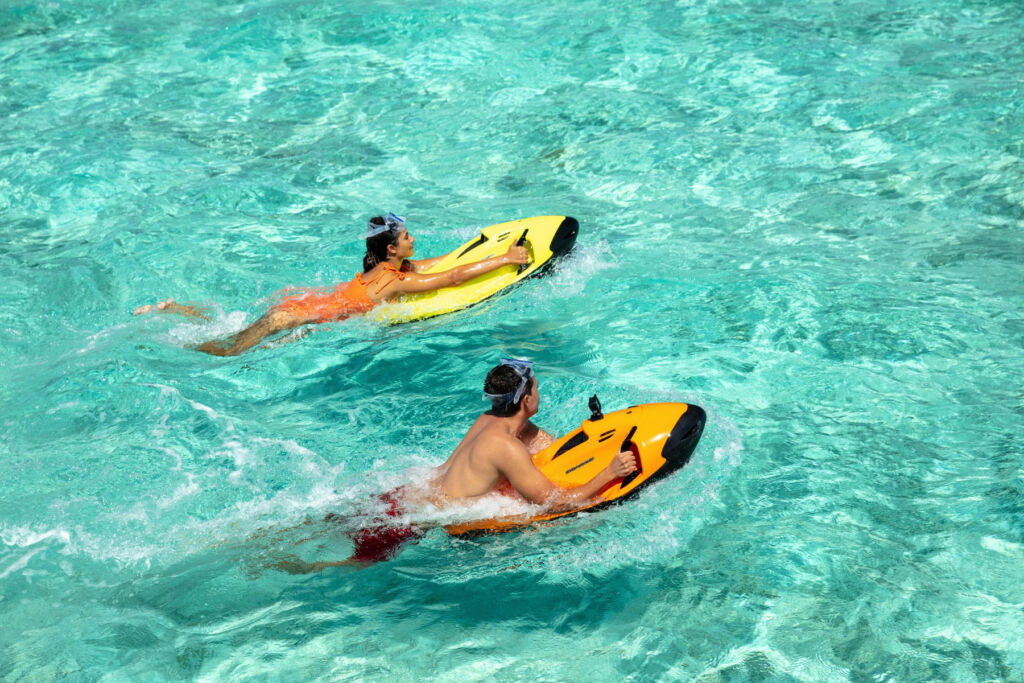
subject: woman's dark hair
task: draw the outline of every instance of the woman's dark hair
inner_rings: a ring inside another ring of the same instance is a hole
[[[366,252],[363,263],[365,273],[388,258],[388,254],[387,250],[388,246],[397,245],[398,236],[401,230],[386,230],[366,239]],[[379,216],[374,216],[369,222],[375,225],[384,226],[385,222],[384,218]]]
[[[500,417],[509,417],[517,413],[524,398],[532,392],[536,378],[531,374],[521,395],[519,401],[513,402],[514,395],[521,383],[521,377],[514,368],[508,365],[498,365],[489,371],[485,379],[484,392],[490,395],[503,397],[498,399],[492,399],[492,408],[488,413]]]

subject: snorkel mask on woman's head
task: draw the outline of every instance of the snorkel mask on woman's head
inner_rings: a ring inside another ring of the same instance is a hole
[[[371,221],[367,223],[366,240],[386,231],[393,231],[400,232],[405,229],[405,218],[390,212],[383,218],[383,224],[377,224]]]
[[[499,365],[511,367],[520,378],[519,384],[515,391],[504,394],[493,394],[485,392],[485,396],[493,401],[495,407],[502,404],[517,405],[523,396],[524,391],[533,377],[533,362],[525,359],[517,359],[501,358]]]

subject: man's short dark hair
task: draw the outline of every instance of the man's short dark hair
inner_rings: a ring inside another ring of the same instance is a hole
[[[517,413],[525,396],[531,393],[536,380],[532,373],[518,401],[513,402],[514,395],[522,381],[521,377],[514,368],[508,365],[498,365],[490,370],[485,379],[484,392],[492,396],[498,396],[502,398],[492,398],[493,407],[488,413],[500,417],[509,417]]]

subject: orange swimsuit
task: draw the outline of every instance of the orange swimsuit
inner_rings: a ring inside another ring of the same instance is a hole
[[[369,286],[376,284],[375,295],[396,279],[404,279],[410,267],[406,260],[400,270],[389,263],[384,263],[381,272],[370,281],[363,280],[363,274],[357,274],[352,281],[338,284],[336,288],[328,291],[314,288],[303,290],[299,293],[285,296],[270,309],[284,311],[303,319],[306,323],[322,323],[340,320],[369,311],[376,305],[367,294]],[[295,288],[287,288],[284,292],[292,292]]]

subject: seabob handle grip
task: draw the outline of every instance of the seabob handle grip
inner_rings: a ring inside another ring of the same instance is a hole
[[[633,446],[632,438],[636,431],[637,427],[633,426],[623,442],[619,452],[631,450],[636,457],[636,469],[630,474],[625,477],[620,484],[620,488],[624,488],[634,481],[642,472],[642,463],[638,453],[638,449]]]
[[[528,232],[528,228],[523,230],[523,232],[519,239],[518,239],[515,246],[524,246],[526,241],[526,236]],[[526,264],[520,264],[518,269],[518,273],[521,273],[531,265],[528,263]]]

